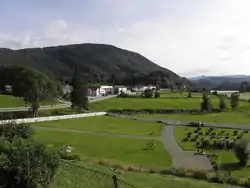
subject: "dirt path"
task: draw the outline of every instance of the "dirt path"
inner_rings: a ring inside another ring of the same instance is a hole
[[[169,153],[172,157],[172,161],[173,161],[172,165],[177,167],[190,168],[195,168],[200,169],[209,170],[213,167],[212,166],[208,158],[204,156],[198,155],[194,155],[192,151],[184,151],[178,144],[175,137],[174,132],[174,126],[168,125],[163,127],[162,135],[163,139],[163,143],[165,148]]]
[[[52,127],[38,126],[32,126],[32,128],[37,129],[46,130],[50,130],[66,132],[80,133],[84,133],[97,135],[110,136],[118,137],[129,138],[140,139],[151,140],[149,139],[161,140],[161,137],[147,136],[136,135],[124,134],[115,133],[103,132],[87,130],[76,130],[72,129],[56,128]]]

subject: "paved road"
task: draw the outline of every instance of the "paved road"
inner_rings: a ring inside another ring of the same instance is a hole
[[[52,130],[66,132],[83,133],[93,134],[97,135],[110,136],[120,137],[127,138],[142,139],[151,140],[149,139],[161,140],[161,137],[147,136],[136,135],[124,134],[113,133],[105,132],[96,131],[86,130],[78,130],[62,128],[47,127],[43,126],[35,126],[35,125],[31,127],[35,129],[49,130]]]
[[[71,103],[69,102],[63,101],[59,101],[63,103],[64,104],[52,105],[42,106],[38,109],[40,110],[55,109],[66,108],[71,106]],[[0,112],[5,112],[22,111],[28,111],[30,107],[12,107],[10,108],[0,108]],[[90,103],[99,101],[115,97],[117,95],[111,95],[107,96],[93,97],[89,97],[89,101]]]
[[[209,160],[206,156],[198,155],[194,155],[192,151],[184,151],[178,144],[175,137],[174,132],[174,126],[169,125],[163,127],[162,135],[164,147],[172,157],[172,166],[186,168],[200,169],[207,170],[211,170],[212,168],[212,166]]]
[[[109,113],[110,116],[121,118],[135,119],[136,120],[152,122],[161,122],[169,125],[178,126],[185,126],[189,125],[190,122],[189,121],[185,121],[173,120],[162,118],[154,118],[138,117],[134,116],[126,115],[119,114]],[[250,125],[234,124],[221,124],[215,123],[203,122],[205,127],[225,128],[226,128],[242,130],[249,130],[250,132]]]

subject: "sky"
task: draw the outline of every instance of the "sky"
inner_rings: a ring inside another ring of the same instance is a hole
[[[250,0],[151,0],[0,0],[0,47],[14,49],[49,46],[80,43],[102,43],[114,45],[121,48],[137,52],[141,54],[157,64],[173,71],[185,77],[191,77],[203,75],[250,75]]]

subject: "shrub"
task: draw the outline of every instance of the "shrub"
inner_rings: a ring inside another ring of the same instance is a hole
[[[203,148],[207,148],[211,145],[210,144],[209,140],[203,140],[201,143],[201,147]]]
[[[210,176],[209,179],[210,182],[219,183],[223,183],[223,176],[221,174],[217,173],[215,173],[215,174]]]
[[[149,89],[146,89],[143,94],[144,97],[147,98],[152,98],[153,96],[153,90]]]
[[[238,133],[238,131],[236,129],[234,132],[233,130],[233,134],[235,137]]]
[[[160,93],[159,92],[155,92],[155,98],[159,98],[160,97]]]
[[[190,138],[192,134],[192,132],[188,132],[187,135],[188,138]]]
[[[193,139],[192,137],[190,141],[192,142],[196,142],[197,140],[198,139],[194,137]]]
[[[10,142],[2,137],[1,142],[1,154],[0,175],[0,183],[1,187],[46,187],[52,180],[54,176],[59,165],[59,158],[58,154],[54,150],[48,149],[44,146],[31,140],[15,139]]]
[[[248,150],[249,141],[245,139],[240,139],[242,140],[238,140],[235,144],[234,147],[234,151],[236,156],[239,160],[240,161],[239,164],[243,166],[245,166],[247,163],[249,159],[249,148]]]
[[[239,183],[239,179],[233,176],[228,176],[224,178],[224,182],[228,184],[237,185],[239,185],[240,181]]]
[[[204,170],[193,170],[192,177],[196,179],[203,180],[207,180],[208,178],[208,172]]]
[[[189,92],[187,98],[192,98],[192,94],[193,93]]]
[[[18,138],[22,138],[24,139],[28,138],[34,134],[33,129],[28,125],[24,123],[16,123],[16,121],[8,121],[8,122],[0,124],[0,136],[4,136],[5,137],[11,141],[14,137]]]
[[[184,138],[183,138],[182,142],[186,142],[190,140],[188,139],[190,138],[186,137]]]

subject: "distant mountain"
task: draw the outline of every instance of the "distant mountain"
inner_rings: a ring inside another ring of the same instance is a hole
[[[224,76],[204,76],[188,78],[192,81],[198,85],[198,86],[211,89],[230,90],[237,90],[239,89],[242,82],[250,82],[250,76],[244,75],[228,75]]]
[[[154,84],[158,83],[164,86],[176,86],[182,84],[190,87],[194,85],[192,82],[179,76],[173,72],[154,63],[141,55],[137,53],[115,47],[110,45],[85,43],[85,44],[68,45],[51,47],[23,49],[19,50],[4,49],[0,49],[0,65],[6,66],[11,65],[23,65],[35,68],[46,73],[51,76],[61,80],[63,80],[71,78],[75,70],[88,74],[92,82],[101,82],[106,83],[113,79],[122,84],[136,82],[146,84]]]

